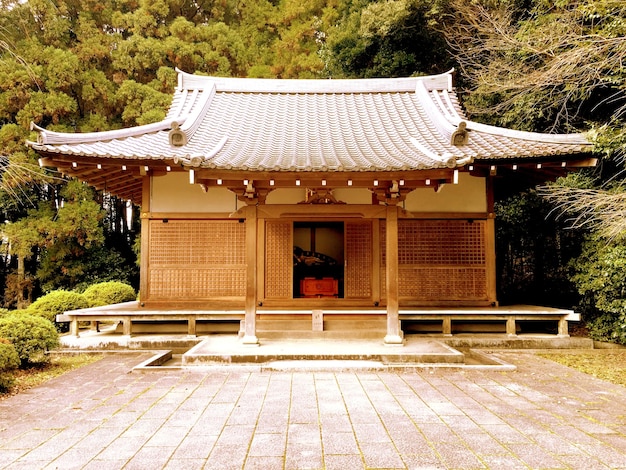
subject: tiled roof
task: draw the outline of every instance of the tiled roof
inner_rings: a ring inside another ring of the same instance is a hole
[[[34,149],[48,156],[59,155],[139,162],[167,161],[195,168],[256,171],[394,171],[460,167],[472,161],[535,158],[572,155],[590,152],[590,144],[582,134],[558,135],[521,132],[471,122],[466,119],[453,89],[451,72],[436,76],[394,79],[343,80],[290,80],[219,78],[191,75],[179,71],[179,83],[166,119],[159,123],[120,130],[80,134],[56,133],[34,126],[39,134],[37,142],[28,142]],[[460,125],[466,127],[466,137],[457,146],[452,143],[453,135]],[[182,145],[173,145],[178,136]]]

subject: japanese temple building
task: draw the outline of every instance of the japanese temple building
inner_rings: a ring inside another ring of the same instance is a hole
[[[547,180],[577,168],[592,165],[591,144],[582,134],[556,135],[516,131],[472,122],[466,118],[453,88],[453,72],[432,76],[390,79],[302,80],[227,78],[193,75],[179,71],[177,88],[165,120],[153,124],[96,133],[57,133],[35,126],[37,141],[27,143],[41,155],[41,163],[142,207],[140,300],[124,312],[124,319],[144,313],[160,320],[183,317],[189,322],[189,332],[195,335],[196,321],[242,316],[242,343],[257,344],[257,318],[275,314],[285,318],[298,315],[378,316],[384,321],[386,344],[403,343],[402,318],[442,318],[444,333],[449,333],[454,312],[472,313],[472,319],[503,312],[497,308],[493,181],[510,175],[535,174]],[[91,320],[111,314],[111,310],[90,310]],[[559,317],[559,333],[566,334],[565,313]],[[515,335],[514,323],[506,331]]]

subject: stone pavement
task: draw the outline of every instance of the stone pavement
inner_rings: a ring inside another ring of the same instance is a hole
[[[516,371],[423,368],[407,372],[337,371],[252,371],[240,366],[202,367],[141,373],[130,369],[151,355],[144,352],[109,354],[98,362],[0,402],[0,468],[15,469],[265,469],[323,468],[344,470],[370,468],[401,469],[626,469],[626,387],[610,384],[541,358],[528,351],[496,352],[500,358],[518,366]]]

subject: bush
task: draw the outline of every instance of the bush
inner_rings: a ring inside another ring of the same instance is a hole
[[[32,364],[47,362],[46,352],[59,346],[59,337],[54,325],[40,316],[25,313],[23,314],[10,314],[0,318],[0,337],[5,338],[13,344],[23,367]]]
[[[88,302],[90,307],[94,307],[120,303],[128,301],[136,300],[137,295],[133,287],[125,283],[118,281],[108,281],[95,284],[87,288],[83,293],[83,295]]]
[[[0,338],[0,392],[4,392],[10,389],[14,382],[13,376],[12,376],[10,371],[20,366],[20,360],[18,354],[14,346],[7,340],[3,338]]]
[[[581,296],[580,308],[591,338],[598,340],[626,344],[626,278],[623,274],[626,270],[626,244],[617,241],[609,242],[600,238],[591,237],[585,242],[583,252],[572,264],[574,274],[572,278],[576,285]]]
[[[89,307],[89,302],[82,294],[75,292],[63,290],[55,290],[39,298],[26,309],[27,313],[38,315],[45,318],[56,325],[58,331],[67,331],[68,323],[56,323],[56,315],[64,313],[66,311],[79,309]]]
[[[626,311],[625,311],[617,315],[613,314],[604,314],[591,319],[585,323],[589,331],[589,336],[596,341],[609,342],[626,345]]]

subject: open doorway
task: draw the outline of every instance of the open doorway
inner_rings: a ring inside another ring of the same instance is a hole
[[[293,236],[294,254],[294,265],[293,274],[294,298],[323,298],[327,297],[344,298],[344,222],[294,222]]]

